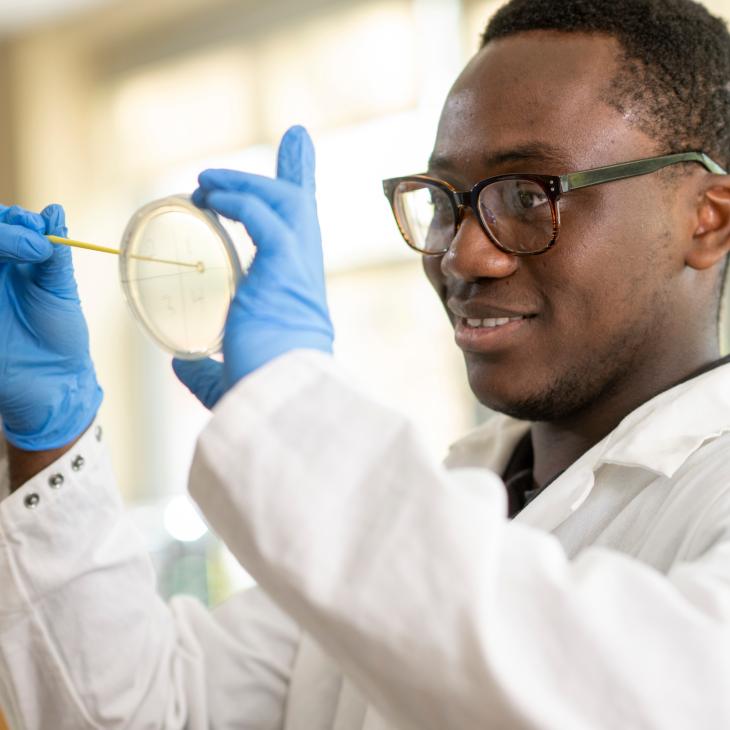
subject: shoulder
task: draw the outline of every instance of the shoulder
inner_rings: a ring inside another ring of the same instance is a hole
[[[671,505],[687,515],[694,514],[691,533],[688,537],[688,552],[697,557],[719,542],[730,542],[730,431],[715,437],[711,437],[692,453],[679,470],[669,479],[670,491],[667,497],[667,506]]]

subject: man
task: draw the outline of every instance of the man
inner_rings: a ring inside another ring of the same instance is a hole
[[[38,215],[10,209],[0,235],[6,253],[43,263],[5,266],[4,341],[12,344],[2,371],[16,386],[0,395],[15,491],[0,503],[0,698],[14,728],[381,728],[726,728],[730,718],[730,367],[719,359],[716,315],[730,236],[730,40],[724,26],[688,0],[564,0],[512,0],[487,28],[484,45],[456,82],[445,105],[428,174],[385,182],[404,237],[424,255],[425,270],[448,309],[473,389],[482,402],[515,417],[499,416],[455,446],[444,469],[427,453],[408,422],[354,389],[333,363],[315,208],[312,146],[302,128],[290,129],[281,144],[276,181],[231,171],[205,171],[195,201],[246,225],[258,246],[257,256],[231,307],[224,343],[224,363],[174,363],[179,376],[216,413],[200,440],[190,479],[191,492],[215,528],[263,587],[233,598],[211,613],[182,596],[166,606],[157,599],[148,562],[120,507],[93,419],[99,401],[67,262],[37,234],[64,229],[57,207]],[[52,308],[37,303],[55,295],[69,307],[53,331],[37,331]],[[78,341],[55,335],[67,319]]]

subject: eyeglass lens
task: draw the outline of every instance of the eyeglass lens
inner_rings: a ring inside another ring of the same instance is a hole
[[[534,181],[520,178],[496,181],[484,187],[479,193],[477,205],[482,222],[493,238],[502,248],[515,253],[532,253],[545,249],[554,237],[554,225],[552,208],[547,194],[541,185]],[[439,253],[447,250],[456,232],[456,219],[449,195],[441,188],[423,181],[403,181],[396,187],[394,201],[399,222],[410,245],[420,251],[428,253]]]
[[[437,253],[447,250],[454,236],[456,228],[456,219],[451,201],[447,193],[441,188],[421,182],[403,181],[396,188],[394,198],[397,217],[408,243],[417,250],[429,253]]]

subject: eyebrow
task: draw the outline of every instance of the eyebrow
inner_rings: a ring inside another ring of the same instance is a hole
[[[520,146],[492,153],[483,157],[481,162],[488,169],[511,163],[526,162],[546,163],[569,168],[571,163],[560,148],[542,143],[529,143]],[[446,156],[433,154],[428,162],[428,169],[453,169],[457,166]]]

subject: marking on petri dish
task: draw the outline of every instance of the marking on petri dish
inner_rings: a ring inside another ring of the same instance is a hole
[[[145,281],[154,279],[174,277],[181,277],[187,274],[202,273],[207,273],[218,270],[224,270],[229,267],[224,266],[219,266],[215,267],[209,267],[204,269],[204,272],[200,272],[196,270],[190,271],[182,271],[169,274],[162,274],[133,278],[123,279],[122,281],[126,283],[131,282]]]
[[[199,266],[201,262],[192,263],[174,260],[170,260],[136,254],[126,254],[130,258],[157,263],[161,263],[185,267],[193,268],[197,271],[199,271]]]

